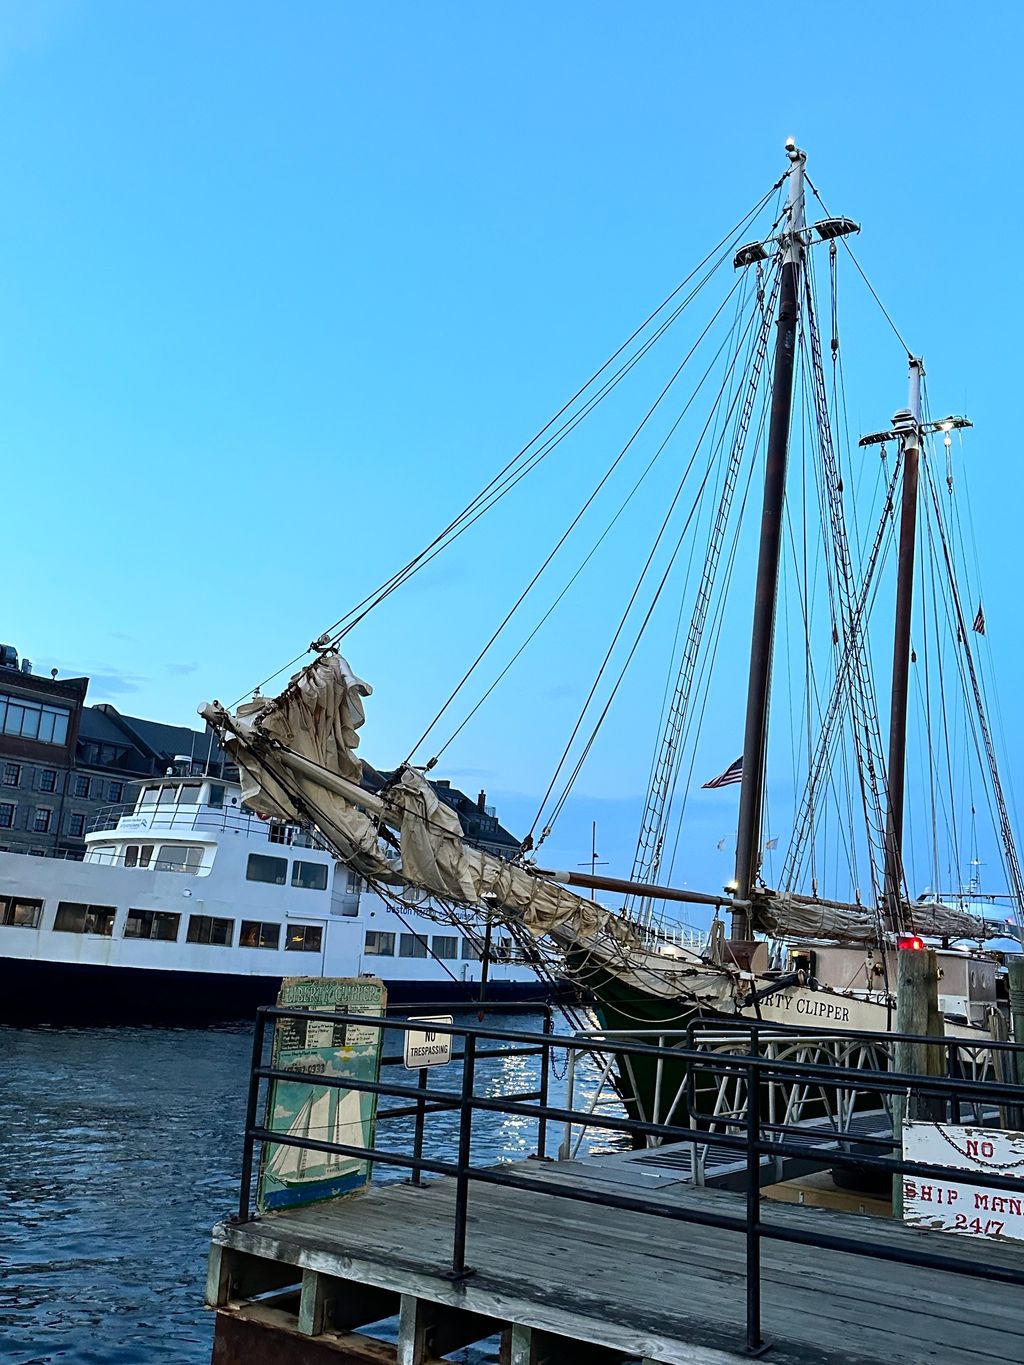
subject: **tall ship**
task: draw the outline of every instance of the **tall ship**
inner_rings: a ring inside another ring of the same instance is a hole
[[[6,1021],[196,1021],[250,1017],[259,1004],[274,1003],[283,977],[349,977],[365,974],[384,979],[391,1002],[408,1004],[528,999],[548,991],[506,933],[490,932],[482,916],[458,925],[440,920],[427,894],[412,890],[402,904],[385,902],[318,837],[294,822],[261,819],[243,806],[238,781],[174,773],[141,784],[133,801],[96,816],[87,835],[83,861],[0,852],[0,1016]]]

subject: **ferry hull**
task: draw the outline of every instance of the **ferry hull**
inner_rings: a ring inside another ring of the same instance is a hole
[[[251,1018],[258,1006],[276,1003],[281,977],[141,968],[25,959],[0,958],[0,1022],[11,1025],[128,1023],[135,1024],[173,1023],[196,1024]],[[471,1006],[480,1001],[480,982],[386,980],[389,1004]],[[551,997],[551,987],[541,982],[488,981],[485,1000],[512,1005],[538,1003]]]

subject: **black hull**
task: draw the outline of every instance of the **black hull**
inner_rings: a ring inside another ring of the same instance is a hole
[[[258,1006],[276,1003],[281,978],[275,977],[132,968],[0,958],[0,1022],[14,1025],[131,1023],[136,1024],[198,1024],[252,1018]],[[480,999],[480,983],[389,981],[385,978],[389,1005],[473,1007]],[[487,1003],[538,1004],[553,996],[547,983],[491,981],[486,986]]]

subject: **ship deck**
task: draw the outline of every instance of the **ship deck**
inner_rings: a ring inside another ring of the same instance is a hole
[[[746,1274],[744,1237],[735,1231],[567,1199],[544,1192],[543,1184],[559,1184],[709,1215],[740,1216],[744,1197],[728,1190],[695,1187],[685,1171],[614,1157],[555,1162],[531,1160],[501,1167],[540,1185],[532,1189],[470,1184],[466,1260],[472,1272],[458,1280],[445,1275],[451,1260],[456,1181],[378,1184],[359,1196],[215,1228],[207,1300],[220,1309],[215,1362],[259,1361],[272,1338],[278,1362],[368,1362],[425,1365],[470,1342],[503,1333],[503,1360],[518,1365],[643,1361],[651,1365],[725,1365],[750,1358],[744,1348]],[[1016,1286],[875,1258],[884,1246],[943,1255],[965,1267],[978,1260],[1024,1272],[1024,1244],[975,1240],[906,1227],[889,1219],[762,1201],[762,1286],[764,1358],[779,1365],[980,1364],[1024,1360],[1024,1324]],[[772,1239],[772,1231],[859,1238],[863,1255]],[[399,1314],[398,1346],[374,1338],[372,1324]]]

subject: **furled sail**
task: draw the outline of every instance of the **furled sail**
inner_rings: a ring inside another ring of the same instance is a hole
[[[773,936],[857,944],[877,943],[879,936],[879,916],[866,906],[802,896],[794,893],[769,893],[754,899],[753,914],[756,927]],[[993,937],[996,933],[985,920],[936,901],[918,901],[903,907],[906,925],[918,934],[952,939],[967,938],[978,940]]]
[[[582,942],[601,934],[621,946],[641,946],[643,940],[628,921],[526,869],[467,845],[456,813],[442,803],[420,771],[405,765],[379,794],[363,788],[364,767],[356,752],[364,719],[363,700],[372,690],[335,651],[326,651],[292,678],[278,698],[254,700],[239,707],[233,715],[215,701],[199,711],[216,728],[243,775],[243,801],[262,816],[313,822],[346,862],[365,875],[389,883],[405,882],[449,901],[501,912],[520,922],[537,938],[558,930]],[[398,841],[386,832],[397,829]]]

